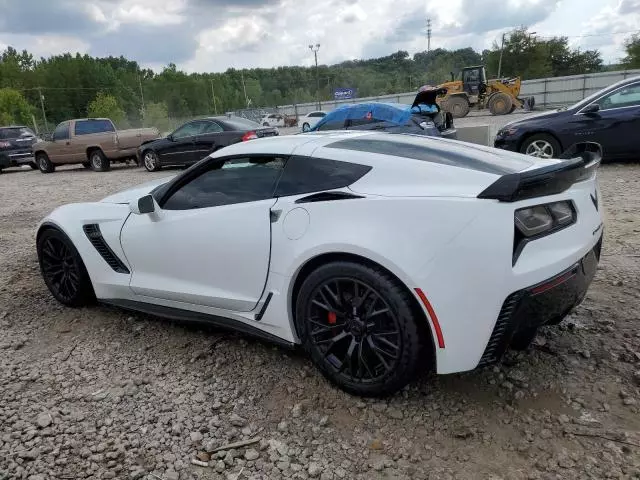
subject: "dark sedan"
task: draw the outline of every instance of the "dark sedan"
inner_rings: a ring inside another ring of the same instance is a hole
[[[557,157],[565,150],[575,143],[588,141],[598,143],[602,146],[605,160],[611,160],[631,158],[640,159],[640,142],[636,139],[640,128],[640,77],[634,77],[616,83],[590,96],[570,107],[545,113],[510,123],[499,131],[494,143],[495,147],[519,152],[534,156],[546,158]]]
[[[263,127],[252,121],[239,117],[211,117],[189,121],[164,138],[150,141],[142,144],[138,150],[138,159],[148,171],[154,171],[166,166],[185,166],[192,165],[216,150],[232,144],[264,137],[275,136],[279,134],[277,128],[269,127]]]
[[[25,126],[9,126],[5,127],[0,127],[0,172],[5,168],[28,165],[33,169],[37,169],[32,150],[32,145],[36,142],[37,138],[34,132],[29,128]]]

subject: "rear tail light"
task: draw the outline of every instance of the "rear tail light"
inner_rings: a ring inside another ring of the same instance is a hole
[[[515,230],[512,263],[514,265],[525,247],[529,242],[550,234],[567,227],[575,223],[577,216],[576,209],[571,201],[562,201],[546,204],[533,206],[516,210],[514,216]]]
[[[520,209],[515,212],[515,224],[519,231],[526,237],[531,237],[539,235],[561,227],[567,226],[575,222],[576,212],[571,201],[562,201],[553,203]]]
[[[248,132],[247,132],[243,135],[242,140],[243,142],[256,139],[258,138],[257,133],[254,131],[250,131]]]

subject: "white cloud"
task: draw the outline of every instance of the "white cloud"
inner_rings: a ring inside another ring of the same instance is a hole
[[[59,0],[45,3],[40,0],[23,0],[0,19],[0,43],[33,50],[38,55],[51,55],[67,49],[99,55],[123,55],[155,68],[172,62],[189,71],[223,71],[230,67],[243,68],[285,65],[313,65],[313,56],[307,45],[320,43],[319,62],[329,64],[346,60],[388,55],[400,49],[413,53],[426,49],[426,20],[429,16],[433,22],[432,48],[473,48],[480,51],[499,39],[502,32],[523,25],[541,36],[568,35],[575,46],[600,49],[606,61],[623,57],[623,43],[628,31],[640,31],[640,0],[444,0],[214,0]],[[602,35],[581,38],[585,33]]]

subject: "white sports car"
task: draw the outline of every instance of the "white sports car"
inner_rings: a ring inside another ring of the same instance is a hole
[[[176,177],[116,194],[96,203],[69,204],[56,209],[38,226],[37,249],[43,278],[54,297],[67,306],[85,305],[93,300],[165,317],[213,322],[289,346],[301,344],[321,371],[344,390],[361,395],[387,395],[405,386],[419,370],[434,369],[441,374],[464,371],[499,360],[507,347],[526,347],[540,325],[559,322],[582,299],[594,275],[600,252],[603,228],[596,175],[601,150],[588,143],[572,160],[547,160],[443,139],[365,132],[332,132],[273,138],[233,145],[211,155]]]

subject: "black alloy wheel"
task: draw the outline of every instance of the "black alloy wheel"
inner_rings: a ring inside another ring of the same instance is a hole
[[[413,379],[422,349],[421,341],[424,337],[413,313],[410,297],[406,290],[385,272],[362,265],[347,263],[334,263],[322,267],[308,277],[301,288],[296,311],[296,320],[305,348],[325,376],[348,392],[360,395],[380,396],[395,392]]]
[[[77,251],[65,234],[53,229],[49,229],[42,233],[38,240],[37,248],[41,272],[47,286],[55,298],[62,303],[69,306],[80,306],[89,303],[94,297],[92,285],[85,267]]]

